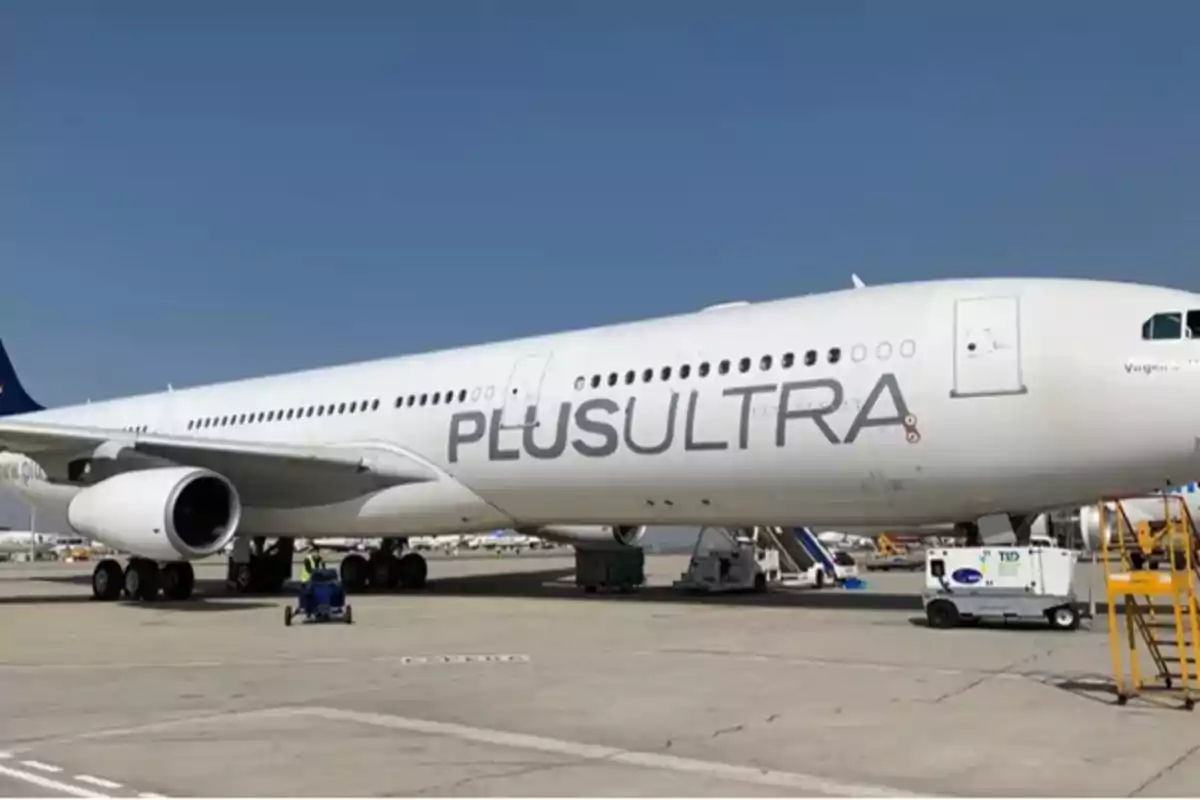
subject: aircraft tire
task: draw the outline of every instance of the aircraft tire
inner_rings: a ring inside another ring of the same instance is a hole
[[[142,601],[152,601],[158,597],[161,584],[161,573],[157,563],[146,559],[136,558],[129,562],[124,572],[124,587],[126,596],[130,599]]]
[[[361,592],[366,588],[368,575],[368,562],[361,554],[352,554],[345,557],[340,564],[340,580],[346,592]]]
[[[406,589],[420,589],[426,587],[428,571],[427,563],[423,556],[414,552],[410,552],[401,557],[397,565],[397,569],[400,585]]]
[[[93,572],[92,583],[93,599],[100,601],[114,601],[120,598],[124,583],[124,577],[122,567],[115,559],[104,559],[97,564]]]
[[[191,564],[187,562],[171,562],[163,565],[161,570],[162,584],[162,591],[165,598],[174,601],[184,601],[189,599],[193,594],[195,579],[194,570]]]

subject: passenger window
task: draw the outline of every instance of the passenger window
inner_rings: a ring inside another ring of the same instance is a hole
[[[806,366],[812,366],[816,364],[817,358],[817,352],[814,350],[810,350],[805,353],[805,357],[804,361]]]
[[[781,362],[781,366],[785,369],[791,368],[793,365],[795,360],[794,353],[788,352],[783,355]]]
[[[691,369],[690,365],[686,364],[681,366],[679,371],[679,375],[681,379],[686,379],[689,377]]]
[[[1182,338],[1182,314],[1175,312],[1170,313],[1162,313],[1154,315],[1143,324],[1141,337],[1145,340],[1168,340]]]
[[[616,372],[611,372],[608,377],[607,382],[608,386],[615,386],[618,380],[618,376]]]
[[[432,394],[431,403],[433,406],[439,404],[441,392],[436,392]],[[354,404],[352,402],[350,411],[353,412],[354,408]]]
[[[465,402],[467,398],[467,390],[463,389],[459,391],[459,395],[458,402]]]
[[[636,378],[636,374],[634,370],[628,370],[625,375],[625,383],[628,385],[633,384]]]
[[[710,370],[710,366],[709,362],[702,362],[698,368],[698,372],[700,377],[708,377]]]
[[[428,398],[427,394],[424,393],[420,395],[419,405],[424,406],[427,404]]]
[[[829,363],[834,364],[839,363],[841,354],[840,348],[832,348],[829,350],[828,357]]]
[[[672,368],[668,366],[662,368],[661,373],[661,378],[664,382],[670,380],[672,372]]]
[[[762,371],[767,371],[771,369],[772,359],[770,355],[766,355],[762,357],[760,363],[760,367]]]
[[[743,373],[749,371],[751,362],[748,357],[743,357],[739,362],[739,371]]]
[[[653,371],[650,367],[643,370],[642,379],[645,384],[651,381],[653,377]]]
[[[581,376],[576,378],[574,385],[575,390],[579,391],[584,389],[586,385],[586,379]]]
[[[720,361],[718,367],[718,371],[720,375],[725,375],[729,373],[730,367],[730,361],[727,359],[723,359],[725,360]]]
[[[346,409],[346,403],[343,402],[338,405],[338,413],[341,414],[345,413]],[[422,405],[424,405],[424,394],[422,397]]]

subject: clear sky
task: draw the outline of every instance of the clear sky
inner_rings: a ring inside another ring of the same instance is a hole
[[[851,0],[523,2],[277,2],[241,0],[158,2],[9,0],[0,9],[0,331],[31,394],[50,405],[617,321],[693,309],[718,301],[777,297],[847,286],[853,270],[870,282],[993,274],[1058,275],[1130,279],[1200,289],[1200,5],[1193,2],[855,2]]]

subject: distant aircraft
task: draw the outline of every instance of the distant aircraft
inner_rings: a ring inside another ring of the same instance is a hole
[[[853,525],[915,525],[952,520],[967,528],[986,515],[1007,514],[1024,536],[1040,511],[1174,485],[1200,472],[1196,422],[1200,409],[1200,296],[1168,288],[1068,279],[977,279],[865,286],[771,302],[731,304],[677,316],[44,410],[28,395],[0,350],[0,448],[0,479],[41,510],[64,513],[75,532],[132,555],[127,567],[105,558],[92,574],[95,597],[187,597],[193,589],[191,562],[234,544],[234,560],[251,574],[281,576],[290,572],[290,537],[408,537],[507,529],[583,547],[637,543],[647,525],[806,525],[821,530]],[[427,567],[421,555],[388,547],[369,561],[356,553],[341,562],[346,584],[424,585]],[[287,564],[249,550],[261,536],[289,541]]]
[[[24,553],[32,553],[38,555],[42,555],[54,552],[56,547],[61,544],[60,537],[54,534],[25,531],[6,530],[0,532],[0,555],[11,556]]]

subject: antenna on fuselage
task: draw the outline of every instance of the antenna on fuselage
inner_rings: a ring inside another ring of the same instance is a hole
[[[865,288],[866,285],[856,273],[852,273],[851,277],[854,288],[858,289]]]

